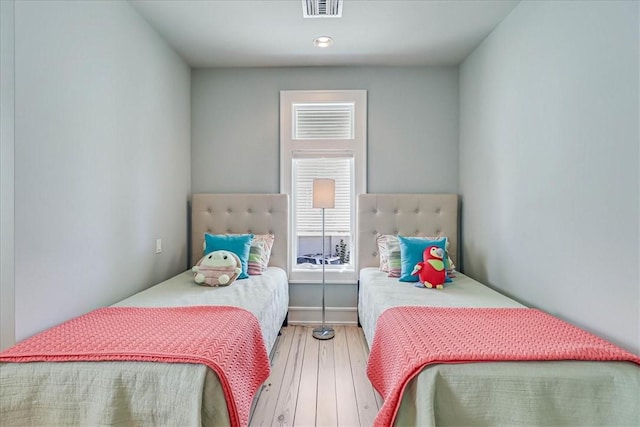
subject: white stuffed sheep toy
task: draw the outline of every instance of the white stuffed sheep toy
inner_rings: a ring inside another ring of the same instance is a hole
[[[217,287],[230,285],[238,276],[241,272],[241,262],[238,256],[232,252],[224,250],[216,250],[202,257],[192,269],[194,276],[194,281],[198,284]]]

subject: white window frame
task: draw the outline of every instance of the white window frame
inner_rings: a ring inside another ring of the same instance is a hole
[[[330,155],[343,153],[352,155],[354,160],[354,189],[351,202],[351,246],[349,267],[325,265],[325,283],[354,283],[358,280],[355,268],[357,258],[356,233],[356,205],[357,195],[366,192],[366,181],[367,111],[367,90],[301,90],[282,90],[280,94],[280,177],[281,193],[288,194],[291,198],[293,193],[292,166],[294,156],[301,153],[321,157],[324,153]],[[354,103],[354,120],[353,139],[341,139],[331,140],[317,139],[293,140],[293,105],[306,103]],[[297,238],[294,212],[295,200],[290,199],[291,212],[290,210],[289,257],[289,283],[319,283],[322,279],[321,273],[322,265],[310,265],[300,266],[296,264],[297,252]]]

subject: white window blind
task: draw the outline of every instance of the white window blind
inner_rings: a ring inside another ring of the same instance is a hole
[[[293,104],[293,140],[347,140],[354,139],[354,103],[304,103],[302,104]]]
[[[350,235],[351,223],[351,210],[353,186],[353,174],[354,164],[353,157],[346,153],[330,157],[315,158],[298,156],[293,158],[294,187],[295,219],[296,234],[302,236],[322,236],[322,209],[312,207],[312,196],[313,180],[317,178],[330,178],[335,180],[335,208],[325,210],[325,235],[342,236]]]

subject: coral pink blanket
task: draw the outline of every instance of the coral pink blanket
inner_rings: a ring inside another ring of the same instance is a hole
[[[7,362],[62,361],[140,361],[205,364],[216,372],[223,387],[232,425],[248,425],[251,405],[256,391],[269,375],[270,365],[259,324],[254,315],[244,309],[233,307],[194,306],[190,307],[145,308],[133,307],[111,307],[95,310],[38,334],[0,353],[0,361]]]
[[[598,337],[539,310],[524,308],[446,308],[424,307],[396,307],[387,310],[379,317],[367,367],[367,374],[372,384],[384,399],[384,403],[375,421],[376,426],[391,426],[400,405],[402,394],[408,382],[428,364],[523,360],[532,361],[552,360],[629,361],[640,364],[640,358]]]

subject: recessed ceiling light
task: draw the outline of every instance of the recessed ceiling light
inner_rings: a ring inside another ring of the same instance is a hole
[[[313,40],[313,44],[318,47],[324,48],[329,47],[333,45],[333,40],[331,37],[327,36],[319,36]]]

